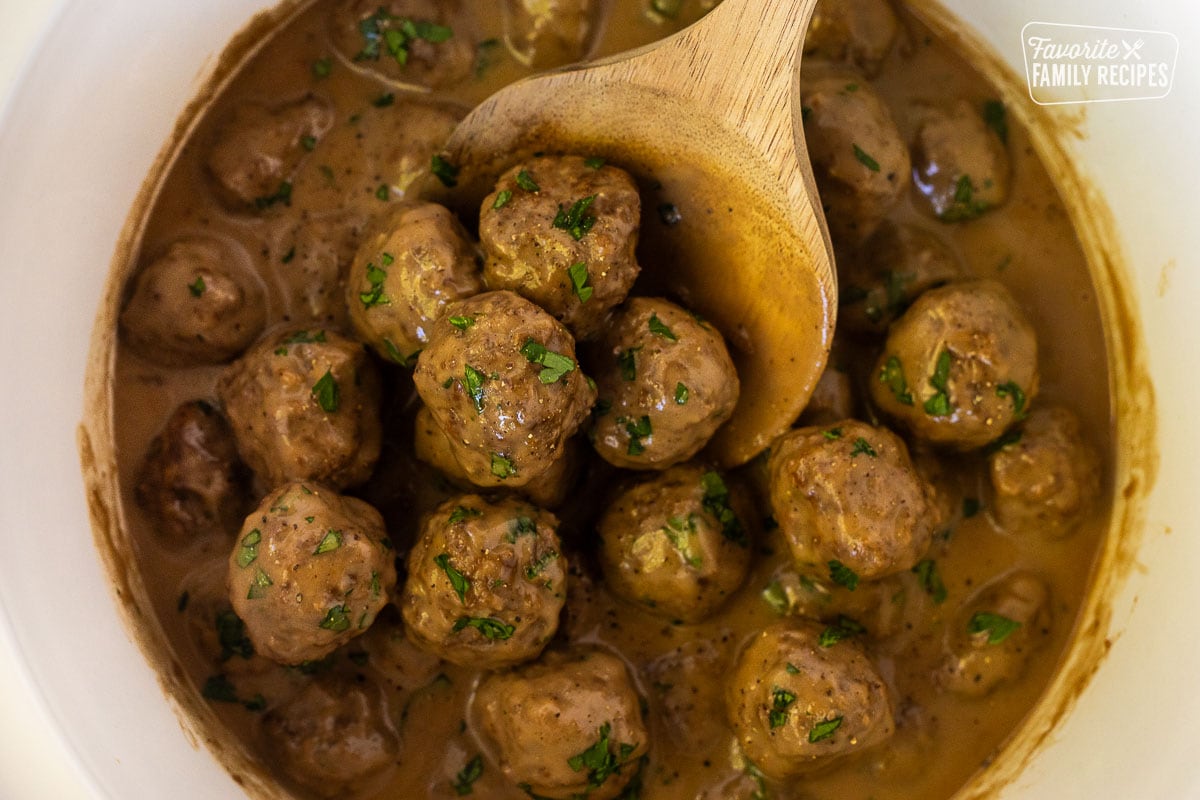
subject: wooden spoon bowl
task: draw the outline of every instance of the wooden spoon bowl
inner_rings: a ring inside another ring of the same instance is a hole
[[[635,174],[643,190],[643,216],[638,260],[652,268],[639,289],[669,294],[716,325],[725,334],[739,371],[742,395],[732,418],[718,431],[710,446],[711,455],[727,467],[748,461],[791,425],[804,407],[826,363],[836,315],[836,285],[829,240],[808,161],[798,112],[798,53],[816,0],[727,0],[695,25],[657,44],[617,58],[529,78],[505,88],[472,111],[452,135],[443,157],[459,168],[458,199],[476,210],[500,172],[539,151],[603,157]]]

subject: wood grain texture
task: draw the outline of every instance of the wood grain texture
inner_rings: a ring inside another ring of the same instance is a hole
[[[474,211],[501,171],[536,152],[571,152],[601,156],[635,174],[643,191],[644,209],[639,257],[650,278],[640,288],[669,294],[714,322],[729,341],[743,386],[733,418],[715,436],[709,454],[727,467],[745,462],[769,445],[799,415],[826,363],[836,314],[836,285],[827,230],[821,212],[799,121],[798,54],[816,0],[727,0],[698,23],[657,44],[614,59],[581,65],[517,82],[488,99],[465,118],[448,143],[444,156],[460,168],[460,185],[451,202],[464,212]],[[662,201],[678,207],[683,223],[667,228],[654,211]]]

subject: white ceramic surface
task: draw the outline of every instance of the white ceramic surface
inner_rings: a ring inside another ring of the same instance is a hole
[[[205,753],[188,744],[146,665],[123,631],[92,548],[75,445],[88,338],[112,248],[132,199],[171,126],[224,42],[266,0],[68,0],[11,94],[0,124],[0,337],[4,344],[0,420],[0,681],[7,685],[0,699],[0,799],[95,797],[197,800],[240,796],[236,787]],[[1174,89],[1166,99],[1088,107],[1082,140],[1071,145],[1087,175],[1108,198],[1133,275],[1129,288],[1142,319],[1158,400],[1161,464],[1136,572],[1117,600],[1112,653],[1073,713],[1007,797],[1025,800],[1120,797],[1147,800],[1200,797],[1200,694],[1193,690],[1200,667],[1200,617],[1193,613],[1193,571],[1200,568],[1200,526],[1193,511],[1199,470],[1200,424],[1191,412],[1200,387],[1200,346],[1196,309],[1200,296],[1200,233],[1193,196],[1200,183],[1195,132],[1200,129],[1200,14],[1188,0],[1127,3],[1116,0],[955,0],[946,4],[975,25],[1009,62],[1021,64],[1019,30],[1031,20],[1171,31],[1181,45]],[[16,0],[0,0],[0,43],[26,43],[53,0],[15,7]],[[11,76],[20,60],[7,47],[0,66]]]

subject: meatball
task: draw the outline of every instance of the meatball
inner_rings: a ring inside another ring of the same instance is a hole
[[[913,147],[913,181],[920,203],[944,222],[957,222],[975,219],[986,211],[1003,203],[1007,199],[1011,168],[1006,148],[996,132],[987,126],[982,111],[966,101],[961,101],[949,109],[929,109],[917,132]]]
[[[885,102],[863,77],[849,71],[830,69],[806,71],[803,77],[801,98],[806,142],[830,232],[834,239],[846,243],[858,242],[868,236],[908,188],[911,166],[909,152]]]
[[[862,70],[868,75],[876,75],[883,60],[888,54],[899,30],[899,21],[887,0],[821,0],[815,8],[804,43],[805,56],[847,63]]]
[[[156,363],[168,366],[221,363],[236,357],[255,341],[264,329],[266,318],[265,294],[261,281],[254,273],[244,252],[232,242],[207,238],[193,238],[173,242],[163,254],[145,266],[134,278],[131,292],[120,315],[120,330],[124,341],[140,355]]]
[[[543,0],[533,3],[522,0],[503,0],[505,42],[521,63],[539,71],[585,60],[591,51],[601,20],[600,0]]]
[[[284,774],[309,791],[326,798],[345,797],[367,788],[396,762],[399,752],[399,737],[393,726],[386,699],[380,687],[364,676],[354,680],[334,674],[319,677],[286,703],[268,712],[262,721],[263,743]]]
[[[774,442],[768,462],[770,500],[773,514],[798,566],[829,564],[832,572],[847,569],[866,581],[909,570],[928,549],[937,520],[933,489],[916,473],[903,441],[889,430],[846,419],[834,425],[794,429]]]
[[[277,263],[287,265],[276,272],[288,312],[288,319],[296,325],[321,326],[347,329],[350,325],[346,295],[347,275],[368,218],[364,214],[345,210],[319,215],[303,215],[288,233],[276,240],[277,244],[273,257]]]
[[[1100,472],[1098,455],[1081,434],[1078,420],[1073,413],[1062,407],[1033,410],[1018,429],[1019,438],[999,448],[989,456],[991,483],[994,490],[994,510],[1001,525],[1011,530],[1035,529],[1050,536],[1062,536],[1070,533],[1091,508],[1099,494]]]
[[[252,209],[263,211],[279,203],[290,205],[293,175],[311,148],[305,144],[320,138],[333,125],[333,110],[323,101],[310,96],[295,102],[271,108],[257,104],[242,104],[218,132],[205,164],[214,181],[218,196],[224,204],[233,209]]]
[[[720,426],[731,416],[739,396],[738,376],[721,334],[708,323],[663,298],[633,298],[614,315],[596,349],[596,379],[600,400],[592,433],[595,449],[609,464],[632,469],[661,469],[687,460],[700,451]]]
[[[650,742],[641,714],[639,699],[624,663],[616,657],[595,649],[568,654],[555,653],[513,672],[494,674],[482,680],[473,703],[484,736],[490,739],[505,777],[534,796],[567,799],[585,795],[591,800],[607,800],[618,795],[638,771],[638,762]]]
[[[946,655],[937,677],[941,685],[956,693],[974,697],[985,695],[1003,683],[1014,681],[1020,677],[1031,654],[1048,640],[1050,629],[1049,593],[1043,581],[1029,573],[1017,572],[1008,575],[982,590],[959,614],[953,626],[947,629],[945,645]]]
[[[236,437],[240,455],[269,488],[288,480],[318,480],[340,488],[363,482],[369,475],[381,448],[380,384],[376,369],[362,345],[332,331],[288,329],[267,338],[226,369],[216,388]]]
[[[888,688],[860,644],[847,638],[825,646],[822,642],[823,625],[795,620],[773,624],[750,640],[736,660],[726,691],[727,714],[744,755],[764,774],[775,779],[786,779],[824,768],[843,757],[865,750],[889,738],[895,729]]]
[[[513,290],[544,308],[563,323],[580,339],[590,338],[602,329],[607,312],[625,299],[639,272],[635,254],[640,220],[640,197],[630,174],[618,168],[578,156],[548,156],[522,162],[504,174],[482,204],[479,233],[485,257],[484,276],[489,288]]]
[[[875,368],[875,379],[868,381],[871,396],[880,410],[904,424],[913,435],[925,441],[962,450],[977,449],[997,439],[1024,411],[1038,390],[1037,346],[1034,329],[1004,286],[992,280],[969,280],[927,291],[893,324]]]
[[[536,306],[512,292],[488,292],[450,305],[434,326],[414,372],[415,387],[439,427],[446,434],[456,458],[469,480],[480,486],[522,487],[539,478],[562,456],[565,444],[584,421],[595,399],[595,391],[576,363],[574,339],[560,323]]]
[[[370,505],[315,482],[291,482],[270,493],[246,519],[230,555],[228,580],[231,602],[257,652],[283,664],[297,664],[321,658],[365,631],[387,602],[396,582],[394,560],[381,515]]]
[[[839,324],[848,330],[860,333],[885,333],[888,327],[924,291],[962,277],[962,268],[957,258],[937,236],[921,228],[885,221],[865,243],[847,258],[838,262],[840,275]]]
[[[417,645],[455,664],[498,669],[537,657],[556,632],[566,593],[567,562],[557,535],[558,520],[551,514],[514,498],[490,502],[476,495],[462,495],[446,501],[425,518],[419,537],[408,556],[408,575],[400,602],[409,638]]]
[[[414,449],[416,457],[427,464],[434,467],[454,485],[465,490],[471,488],[471,481],[454,456],[453,449],[446,435],[438,426],[427,407],[422,406],[416,413],[414,423]],[[553,509],[559,506],[566,500],[578,477],[582,464],[582,454],[578,436],[567,441],[562,455],[536,480],[521,487],[520,492],[536,505],[544,508]]]
[[[136,493],[137,502],[155,522],[157,533],[167,542],[180,546],[213,536],[222,541],[238,529],[251,504],[245,488],[246,469],[237,455],[236,444],[228,422],[214,407],[200,399],[181,404],[172,414],[162,431],[152,442],[140,472]]]
[[[448,87],[472,76],[475,61],[477,40],[471,19],[460,0],[340,0],[333,6],[330,30],[335,46],[348,61],[366,68],[384,79],[427,88]]]
[[[356,333],[383,357],[399,364],[413,364],[417,353],[427,342],[430,328],[449,303],[477,294],[483,289],[478,270],[477,251],[460,223],[445,207],[431,203],[398,204],[363,242],[352,264],[346,288],[346,303]]]
[[[750,520],[747,500],[739,493],[731,493],[720,473],[698,464],[687,464],[644,478],[623,490],[614,498],[597,525],[602,542],[601,559],[607,585],[615,594],[668,618],[691,622],[699,622],[716,611],[745,580],[750,560],[750,542],[744,520]]]

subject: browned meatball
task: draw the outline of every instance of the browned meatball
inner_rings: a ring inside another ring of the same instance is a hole
[[[1032,325],[1004,286],[992,280],[969,280],[925,292],[892,326],[869,385],[872,398],[882,411],[904,424],[912,434],[925,441],[964,450],[979,448],[998,438],[1032,401],[1038,390],[1037,344]]]
[[[913,144],[913,175],[914,187],[922,205],[944,222],[957,222],[975,219],[986,211],[1003,203],[1007,199],[1011,168],[1006,148],[997,133],[986,125],[982,110],[964,100],[947,109],[928,109]]]
[[[834,239],[846,243],[857,242],[869,235],[909,186],[911,164],[908,150],[885,102],[863,77],[851,71],[837,69],[805,70],[801,98],[806,141],[830,232]]]
[[[482,201],[479,236],[485,256],[484,276],[490,288],[514,290],[547,310],[583,340],[600,331],[607,311],[625,299],[640,270],[635,257],[640,218],[640,198],[632,178],[622,169],[578,156],[549,156],[534,158],[517,165],[500,177],[493,192]]]
[[[320,138],[333,124],[333,112],[325,102],[312,96],[295,102],[275,107],[252,104],[241,105],[230,119],[219,129],[206,163],[221,201],[233,209],[252,209],[263,211],[277,204],[289,205],[291,200],[292,179],[301,162],[311,149],[310,143]]]
[[[408,575],[400,602],[409,637],[419,646],[453,663],[498,669],[537,657],[556,631],[566,595],[567,564],[557,534],[558,520],[550,513],[513,498],[490,502],[476,495],[461,495],[446,501],[425,518],[418,540],[408,555]]]
[[[989,458],[991,482],[994,490],[994,509],[998,520],[1005,528],[1018,531],[1031,529],[1053,536],[1063,536],[1070,533],[1091,508],[1099,494],[1100,472],[1098,455],[1081,434],[1078,420],[1072,412],[1060,407],[1033,410],[1017,430],[1020,437],[996,450]]]
[[[333,7],[330,28],[332,38],[341,54],[352,64],[369,70],[386,79],[428,88],[447,87],[470,77],[475,63],[477,38],[469,15],[464,9],[461,0],[339,0]]]
[[[228,582],[231,602],[257,652],[287,665],[318,659],[365,631],[386,603],[396,583],[394,559],[381,516],[373,507],[355,498],[339,495],[333,489],[314,482],[291,482],[270,493],[246,519],[230,554]]]
[[[286,330],[276,334],[259,343],[225,371],[216,388],[236,437],[241,456],[268,488],[289,479],[322,481],[339,488],[362,482],[368,477],[380,451],[381,439],[379,377],[363,346],[331,330]]]
[[[532,3],[521,0],[503,0],[505,42],[521,63],[540,70],[582,61],[587,57],[591,50],[602,21],[601,0],[542,0]]]
[[[928,548],[937,519],[933,508],[934,490],[917,475],[903,441],[889,430],[846,419],[833,425],[792,430],[774,442],[768,462],[771,507],[798,566],[829,565],[833,572],[832,561],[866,581],[909,570]]]
[[[946,656],[937,677],[942,685],[951,691],[969,696],[983,696],[1003,683],[1014,681],[1021,676],[1032,653],[1047,641],[1050,631],[1049,591],[1040,579],[1026,572],[1016,572],[1003,577],[980,591],[976,597],[961,610],[952,626],[947,629],[945,642]]]
[[[368,787],[396,762],[399,752],[399,737],[393,726],[385,695],[374,682],[360,675],[356,681],[341,675],[331,674],[319,677],[284,704],[269,711],[262,721],[263,742],[283,774],[317,796],[330,798],[354,795]]]
[[[861,69],[868,75],[874,75],[889,52],[899,30],[899,21],[887,0],[821,0],[815,8],[804,43],[805,56],[847,63]]]
[[[585,420],[596,394],[577,364],[574,339],[564,327],[541,309],[512,292],[489,292],[450,305],[434,326],[414,372],[415,388],[451,444],[455,456],[468,478],[477,485],[518,488],[538,479],[562,456],[566,442]]]
[[[566,500],[578,477],[582,466],[583,447],[578,436],[565,443],[563,454],[537,479],[520,488],[520,492],[536,505],[548,509],[553,509],[559,506]],[[463,490],[472,489],[471,481],[455,457],[450,441],[433,418],[427,407],[422,406],[415,415],[414,426],[414,451],[417,458],[435,468],[454,485]]]
[[[288,233],[276,240],[276,247],[271,257],[284,268],[275,271],[288,311],[288,319],[297,326],[330,327],[341,330],[350,328],[346,292],[347,275],[368,219],[366,215],[355,211],[341,210],[319,215],[302,214]]]
[[[120,315],[120,330],[124,341],[145,358],[167,366],[218,363],[229,360],[244,351],[263,331],[266,318],[265,295],[261,281],[254,273],[244,252],[231,242],[206,238],[193,238],[176,241],[160,256],[145,266],[134,278],[131,293]]]
[[[847,638],[823,647],[820,624],[794,620],[775,624],[752,638],[737,658],[725,692],[728,716],[744,755],[766,775],[779,780],[822,769],[842,758],[879,744],[894,733],[893,714],[887,686],[859,643]]]
[[[430,329],[449,303],[477,294],[482,289],[476,248],[459,222],[446,207],[431,203],[399,204],[378,224],[361,245],[351,267],[346,289],[346,301],[355,332],[383,357],[396,363],[410,365],[428,340]]]
[[[157,533],[170,544],[181,545],[212,537],[224,543],[227,536],[238,529],[252,502],[246,491],[246,469],[237,454],[235,441],[228,423],[216,409],[204,401],[196,400],[181,405],[172,414],[162,432],[152,441],[141,470],[136,490],[137,501],[155,521]]]
[[[885,221],[869,239],[846,259],[838,261],[840,294],[838,323],[846,329],[861,333],[882,333],[924,291],[962,277],[962,269],[958,260],[945,244],[933,234],[915,226]]]
[[[595,374],[599,397],[599,409],[593,429],[593,443],[599,455],[616,466],[637,469],[662,469],[693,457],[732,414],[739,395],[739,379],[722,337],[714,327],[664,299],[634,297],[614,315],[597,347]]]
[[[647,477],[625,488],[614,498],[597,525],[602,542],[601,559],[608,587],[616,594],[668,618],[691,622],[701,621],[717,610],[744,581],[750,562],[750,541],[745,521],[750,520],[747,500],[738,492],[731,492],[721,474],[700,464],[687,464]]]
[[[649,744],[637,694],[623,661],[602,651],[586,650],[571,654],[553,653],[516,671],[491,675],[478,686],[474,706],[482,731],[492,744],[505,777],[534,796],[567,799],[585,795],[591,800],[607,800],[618,795],[638,771],[639,761]]]

